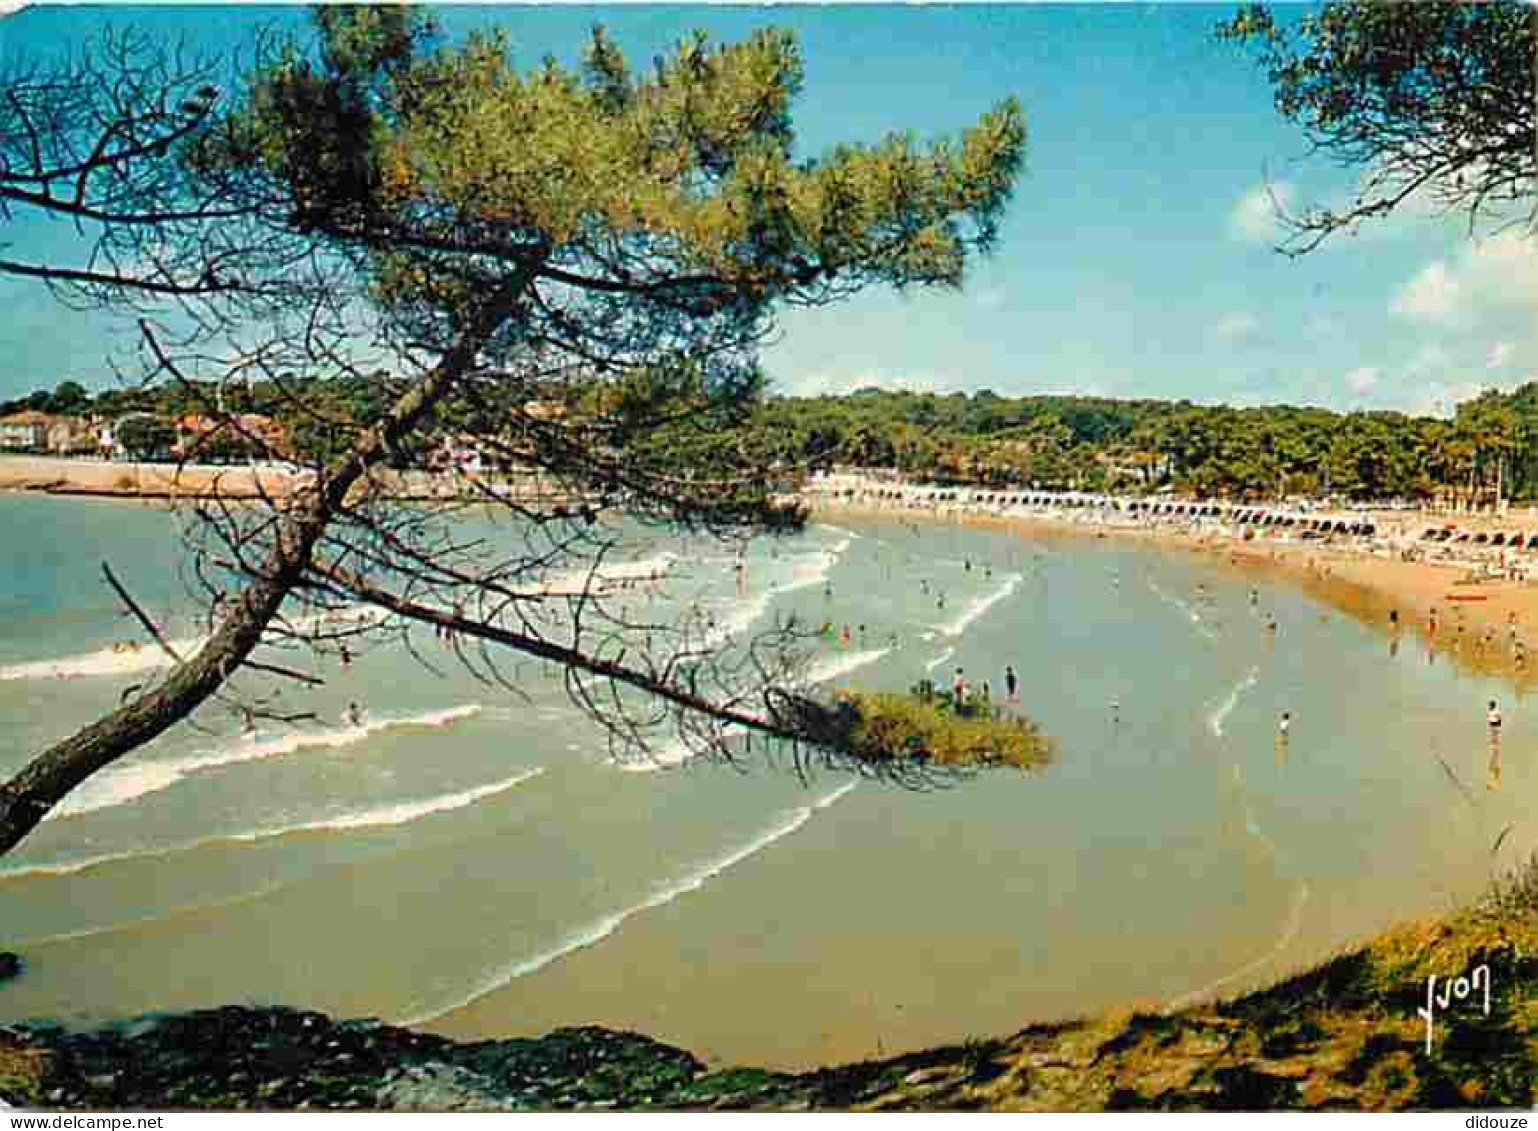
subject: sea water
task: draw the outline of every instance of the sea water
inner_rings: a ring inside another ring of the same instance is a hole
[[[1398,920],[1459,904],[1538,843],[1532,820],[1534,724],[1506,687],[1462,673],[1407,634],[1391,655],[1384,633],[1288,587],[1256,582],[1217,561],[1113,540],[1049,539],[943,523],[835,519],[794,538],[752,542],[739,580],[735,551],[715,543],[636,535],[607,568],[666,579],[635,593],[658,617],[703,609],[724,644],[789,617],[833,628],[813,650],[808,678],[822,685],[904,690],[919,680],[988,682],[1002,705],[1006,663],[1020,675],[1019,707],[1055,740],[1057,760],[1041,774],[989,771],[946,789],[916,792],[823,771],[807,780],[755,756],[741,769],[688,760],[664,735],[649,758],[616,761],[600,728],[568,702],[558,673],[533,660],[508,660],[511,690],[473,680],[429,630],[413,636],[421,660],[395,641],[362,648],[349,666],[288,652],[279,658],[325,678],[319,690],[288,684],[276,702],[311,719],[243,734],[238,712],[219,703],[88,781],[0,865],[0,945],[26,957],[25,975],[0,987],[0,1022],[42,1017],[77,1024],[231,1002],[278,1003],[410,1023],[462,1038],[530,1034],[587,1022],[643,1031],[714,1060],[796,1067],[950,1042],[1113,1006],[1165,1007],[1255,986]],[[105,558],[172,639],[194,646],[202,628],[184,597],[175,518],[152,506],[0,496],[0,773],[105,711],[162,664],[151,650],[114,651],[136,628],[100,575]],[[1506,706],[1502,779],[1488,790],[1483,706],[1492,697]],[[1287,743],[1277,740],[1281,711],[1294,717]],[[360,725],[344,718],[349,701],[367,709]]]

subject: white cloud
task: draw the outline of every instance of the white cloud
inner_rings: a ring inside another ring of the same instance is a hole
[[[1251,314],[1240,312],[1231,312],[1220,318],[1213,326],[1213,331],[1217,336],[1226,340],[1240,340],[1252,334],[1258,327],[1259,323]]]
[[[1515,349],[1514,344],[1508,341],[1498,341],[1492,346],[1488,362],[1488,368],[1497,369],[1505,367],[1511,359]]]
[[[0,0],[0,17],[12,14],[21,10],[29,5],[30,0]]]
[[[878,368],[842,373],[823,371],[805,372],[778,382],[775,392],[792,396],[842,395],[866,388],[876,387],[888,390],[905,390],[917,392],[952,392],[964,390],[965,381],[957,375],[919,372],[896,373]]]
[[[1379,377],[1379,370],[1374,367],[1359,367],[1349,372],[1346,376],[1346,383],[1354,394],[1363,395],[1369,392],[1377,385]]]
[[[1450,319],[1459,306],[1462,284],[1444,262],[1437,260],[1421,270],[1401,292],[1391,308],[1391,312],[1423,321],[1442,322]]]
[[[1290,182],[1279,181],[1257,186],[1242,196],[1230,214],[1229,226],[1231,235],[1245,242],[1274,244],[1281,238],[1282,233],[1278,223],[1278,209],[1289,213],[1296,188]]]
[[[1437,323],[1472,322],[1489,313],[1514,310],[1538,315],[1538,239],[1513,230],[1471,245],[1452,262],[1437,260],[1423,268],[1402,290],[1392,305],[1391,311],[1418,321]]]

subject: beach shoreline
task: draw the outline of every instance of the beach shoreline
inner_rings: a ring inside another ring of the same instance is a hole
[[[1099,524],[1042,513],[996,512],[959,506],[941,510],[930,507],[896,507],[815,496],[806,500],[812,518],[821,521],[841,518],[950,524],[1012,532],[1026,538],[1075,540],[1115,539],[1219,562],[1261,581],[1288,584],[1379,631],[1387,641],[1412,636],[1465,674],[1496,677],[1508,683],[1520,698],[1538,690],[1538,581],[1488,580],[1466,585],[1467,565],[1383,557],[1352,545],[1283,541],[1259,535],[1249,539],[1214,527],[1199,531],[1176,526]],[[1410,525],[1431,525],[1433,518],[1413,513],[1395,516]],[[1513,640],[1520,640],[1526,662],[1518,664]],[[1491,642],[1481,648],[1478,641],[1488,633]]]
[[[1465,583],[1476,563],[1408,560],[1384,551],[1385,544],[1418,548],[1420,533],[1446,522],[1446,516],[1416,511],[1352,511],[1354,519],[1371,523],[1382,534],[1374,539],[1299,541],[1288,528],[1251,525],[1239,532],[1231,521],[1176,518],[1129,520],[1087,512],[999,505],[996,492],[915,489],[854,477],[854,488],[807,490],[798,496],[815,518],[862,517],[880,521],[916,521],[1008,530],[1036,538],[1115,538],[1219,560],[1256,578],[1286,582],[1392,636],[1391,614],[1397,613],[1399,632],[1413,635],[1469,673],[1500,676],[1523,695],[1538,688],[1538,580],[1484,577],[1476,584]],[[279,465],[211,467],[119,462],[8,454],[0,458],[0,491],[155,503],[216,497],[239,501],[283,498],[307,482],[307,475]],[[388,490],[399,498],[429,500],[452,493],[452,478],[426,472],[405,475]],[[1538,529],[1538,515],[1509,517],[1503,524],[1483,517],[1458,517],[1460,528]],[[1512,561],[1538,568],[1538,550],[1512,551]],[[1497,551],[1481,546],[1476,552],[1489,558]],[[1516,664],[1517,640],[1526,656]]]

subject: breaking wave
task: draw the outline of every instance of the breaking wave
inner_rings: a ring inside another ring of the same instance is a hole
[[[627,920],[640,913],[666,905],[684,894],[700,889],[707,882],[800,829],[819,811],[826,809],[854,789],[857,783],[849,782],[809,805],[791,811],[779,822],[761,835],[726,853],[697,867],[656,890],[642,901],[603,917],[569,934],[547,949],[495,971],[465,994],[448,1003],[400,1022],[408,1026],[424,1024],[462,1008],[577,951],[592,946],[615,933]]]

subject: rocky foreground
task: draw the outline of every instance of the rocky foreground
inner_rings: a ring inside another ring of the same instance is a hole
[[[749,1069],[710,1070],[691,1054],[639,1035],[592,1028],[561,1029],[544,1037],[463,1044],[370,1021],[343,1021],[289,1009],[236,1007],[151,1019],[86,1034],[39,1026],[0,1029],[0,1101],[13,1106],[77,1109],[281,1109],[509,1110],[654,1109],[1368,1110],[1533,1107],[1538,1101],[1538,876],[1537,863],[1478,905],[1447,918],[1411,925],[1266,990],[1172,1015],[1131,1013],[1026,1029],[1012,1036],[798,1075]],[[1424,1017],[1429,977],[1442,988],[1487,966],[1491,996],[1488,1016],[1479,992],[1437,1008],[1430,1054]]]

